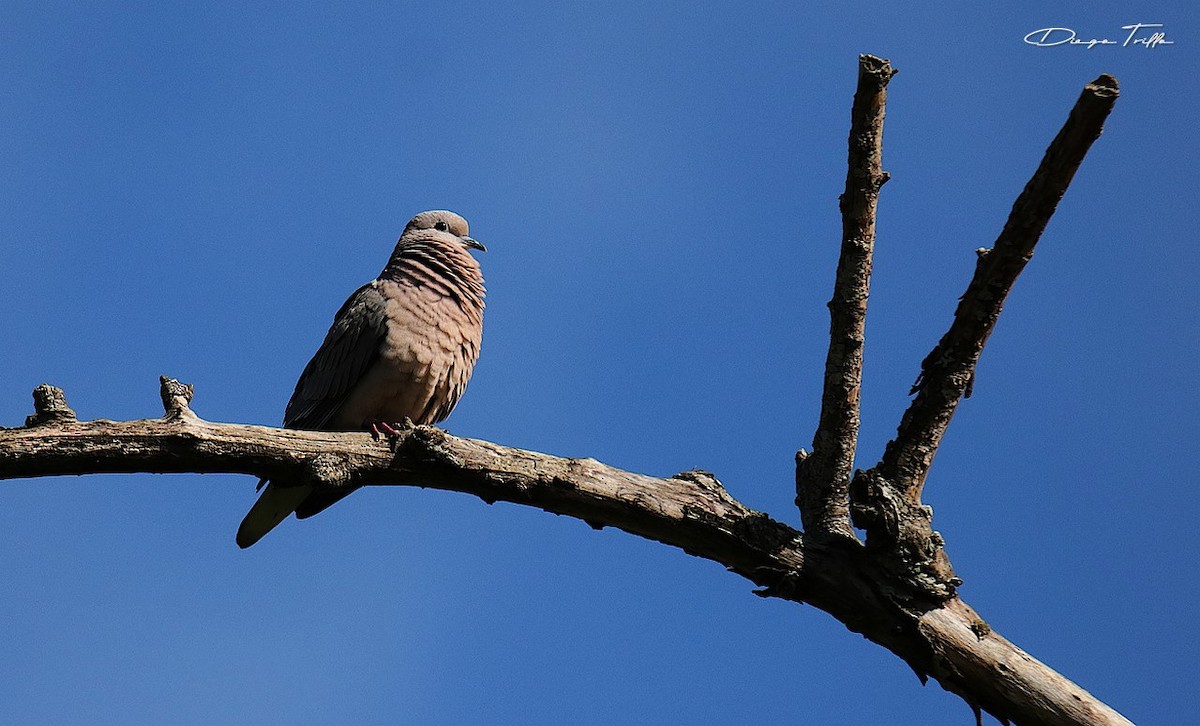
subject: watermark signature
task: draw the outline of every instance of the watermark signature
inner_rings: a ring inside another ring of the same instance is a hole
[[[1041,47],[1049,47],[1065,45],[1072,46],[1081,46],[1091,49],[1098,46],[1143,47],[1148,49],[1166,45],[1172,45],[1176,42],[1166,38],[1163,23],[1136,23],[1120,27],[1127,32],[1123,39],[1097,38],[1083,39],[1072,28],[1056,27],[1038,29],[1027,34],[1023,39],[1026,44]]]

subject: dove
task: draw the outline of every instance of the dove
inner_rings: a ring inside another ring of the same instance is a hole
[[[415,424],[433,424],[446,419],[462,396],[480,353],[485,290],[481,269],[469,250],[486,251],[484,246],[469,236],[468,221],[451,211],[423,211],[408,222],[380,275],[353,293],[336,314],[325,339],[300,376],[284,414],[284,428],[329,431],[371,431],[374,436],[392,435],[406,418]],[[351,486],[325,490],[308,483],[261,480],[261,494],[239,527],[235,541],[242,549],[251,546],[292,513],[300,520],[315,515],[353,491]]]

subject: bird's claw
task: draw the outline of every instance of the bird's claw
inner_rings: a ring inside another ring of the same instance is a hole
[[[398,438],[402,433],[392,424],[385,421],[371,421],[369,425],[373,439],[378,441],[385,436],[392,441]]]

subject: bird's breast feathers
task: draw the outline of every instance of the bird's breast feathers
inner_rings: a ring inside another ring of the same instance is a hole
[[[386,302],[386,339],[381,342],[379,358],[344,404],[339,417],[351,427],[373,419],[395,422],[408,418],[417,423],[434,423],[446,417],[464,390],[479,352],[482,331],[479,318],[462,309],[454,299],[439,294],[428,287],[415,287],[388,280],[375,282]]]

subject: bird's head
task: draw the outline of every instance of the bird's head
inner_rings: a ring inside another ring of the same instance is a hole
[[[486,251],[485,246],[469,236],[469,226],[466,220],[456,213],[445,210],[433,210],[419,213],[408,222],[402,235],[402,239],[406,237],[440,238],[446,241],[456,241],[465,248]]]

